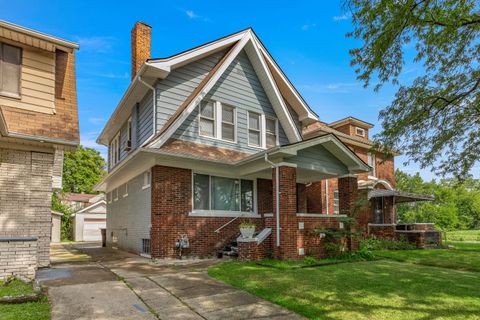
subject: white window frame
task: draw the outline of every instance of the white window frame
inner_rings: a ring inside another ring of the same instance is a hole
[[[207,100],[200,103],[198,107],[198,134],[202,137],[208,139],[220,140],[224,142],[228,143],[237,144],[237,108],[229,104],[223,104],[219,101],[213,101]],[[223,106],[225,106],[233,109],[234,123],[233,121],[234,141],[222,138],[223,112]],[[213,136],[206,135],[201,133],[200,124],[202,118],[213,121],[214,125],[214,131]],[[209,118],[201,115],[201,109],[202,103],[213,103],[213,118]]]
[[[150,188],[151,184],[151,174],[150,170],[148,170],[143,173],[143,181],[142,190],[145,189]]]
[[[108,192],[106,195],[107,201],[108,204],[112,203],[112,192]]]
[[[120,132],[118,132],[110,144],[110,161],[111,163],[110,168],[112,168],[117,164],[119,163],[120,157]]]
[[[132,130],[132,117],[130,117],[127,121],[127,144],[129,140],[132,145],[132,135],[133,137]]]
[[[339,192],[338,190],[334,190],[333,195],[334,212],[334,214],[338,214],[339,212],[339,203],[340,205],[339,198]]]
[[[355,127],[355,134],[358,136],[365,137],[366,135],[366,133],[365,129],[364,129],[360,127]]]
[[[124,189],[123,187],[124,193],[122,196],[124,198],[128,196],[128,182],[124,184]]]
[[[117,201],[118,199],[118,188],[114,188],[116,189],[113,189],[112,194],[113,192],[113,201]]]
[[[270,120],[274,120],[275,122],[275,146],[272,147],[274,147],[279,145],[279,128],[278,119],[273,117],[267,117],[266,115],[265,120],[265,148],[267,148],[267,133],[268,135],[266,128],[266,123],[267,119]]]
[[[376,177],[376,157],[374,153],[368,153],[367,157],[368,165],[373,169],[367,174],[371,177]]]
[[[192,170],[191,179],[191,186],[192,190],[191,197],[191,209],[190,216],[215,217],[251,217],[255,218],[258,217],[262,217],[258,214],[258,210],[257,203],[258,205],[257,192],[257,179],[246,179],[241,177],[235,176],[231,176],[219,175],[196,171],[194,173]],[[235,211],[217,210],[211,209],[212,196],[211,191],[211,176],[217,177],[233,179],[239,180],[240,196],[240,211]],[[194,209],[194,174],[207,175],[209,178],[209,209]],[[253,211],[241,211],[241,180],[248,180],[253,181],[253,195],[254,199],[253,204]]]
[[[23,48],[18,46],[12,45],[8,43],[0,42],[0,57],[4,56],[3,55],[3,49],[4,45],[10,46],[20,50],[20,60],[17,70],[18,68],[18,84],[17,93],[14,93],[2,90],[2,87],[0,87],[0,96],[8,97],[13,98],[21,98],[21,91],[22,85],[21,87],[22,77],[23,53]],[[0,70],[1,72],[2,64],[1,59],[0,62]]]

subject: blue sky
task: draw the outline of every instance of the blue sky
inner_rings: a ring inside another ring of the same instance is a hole
[[[377,119],[379,111],[391,102],[396,88],[387,84],[378,94],[371,88],[364,89],[356,79],[353,68],[349,65],[350,59],[348,50],[359,44],[352,39],[346,38],[345,34],[352,30],[351,19],[342,10],[340,1],[147,1],[8,1],[0,0],[1,19],[80,43],[80,50],[77,54],[77,83],[81,136],[82,145],[95,148],[105,154],[105,148],[96,145],[95,140],[130,82],[130,31],[135,21],[144,21],[152,26],[152,57],[165,57],[248,27],[253,27],[257,34],[287,75],[322,121],[330,122],[351,115],[375,124],[374,134],[381,129]],[[420,69],[416,66],[406,65],[401,81],[411,81]],[[403,166],[404,157],[398,157],[395,165],[410,173],[420,171],[415,165]],[[420,172],[426,180],[434,177],[427,169]]]

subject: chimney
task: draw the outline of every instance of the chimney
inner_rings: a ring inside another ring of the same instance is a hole
[[[131,76],[133,80],[140,68],[146,60],[151,57],[151,27],[143,22],[136,22],[131,32],[131,45],[132,57],[131,64],[132,62]]]

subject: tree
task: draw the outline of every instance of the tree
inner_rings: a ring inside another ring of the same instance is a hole
[[[105,161],[101,156],[99,152],[91,148],[85,148],[81,146],[78,146],[76,152],[65,152],[63,172],[63,192],[79,192],[90,193],[94,192],[93,188],[101,179],[105,174]]]
[[[387,81],[400,86],[392,103],[380,112],[379,118],[383,127],[383,132],[375,137],[378,146],[382,146],[382,150],[398,150],[406,154],[409,160],[418,163],[422,169],[428,167],[442,175],[450,173],[461,179],[465,179],[474,165],[479,159],[480,149],[480,16],[479,3],[475,0],[346,0],[345,7],[352,15],[354,31],[348,35],[362,41],[361,47],[351,50],[352,61],[359,79],[367,86],[376,81],[375,90],[379,90]],[[399,79],[405,63],[405,49],[410,43],[414,43],[415,55],[413,63],[422,64],[425,74],[416,78],[412,84],[401,84]]]

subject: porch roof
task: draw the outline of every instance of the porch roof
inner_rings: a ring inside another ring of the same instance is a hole
[[[405,192],[394,190],[377,189],[369,191],[368,195],[368,199],[384,197],[394,197],[394,203],[404,203],[422,201],[432,201],[436,198],[431,195],[415,193]]]

